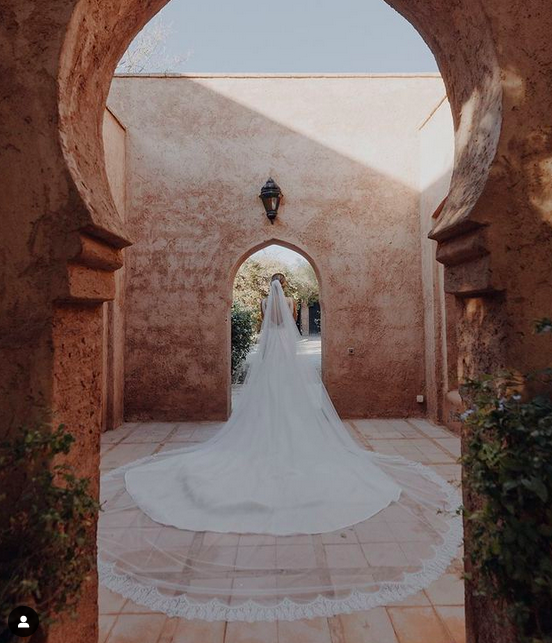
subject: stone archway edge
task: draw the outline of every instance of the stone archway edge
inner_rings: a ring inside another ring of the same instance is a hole
[[[2,407],[14,427],[32,417],[30,399],[48,407],[79,436],[74,460],[96,485],[98,480],[99,374],[101,367],[101,302],[111,297],[112,289],[106,276],[118,264],[109,252],[129,244],[128,234],[117,220],[103,165],[101,120],[112,73],[121,54],[136,33],[167,1],[111,0],[55,0],[39,4],[25,0],[5,0],[2,9],[2,35],[10,50],[2,63],[2,119],[3,231],[0,252],[3,269],[0,335],[3,367],[0,380]],[[456,273],[449,291],[460,294],[468,281],[458,328],[460,363],[467,375],[507,365],[527,372],[551,361],[550,346],[529,331],[533,319],[550,314],[552,268],[549,165],[550,147],[550,76],[552,72],[552,5],[538,0],[459,0],[453,4],[439,0],[393,0],[389,3],[418,29],[435,54],[447,88],[456,128],[456,162],[450,194],[432,233],[441,245],[441,259]],[[49,643],[74,640],[86,643],[97,642],[96,588],[92,580],[79,606],[78,620],[50,631]],[[513,640],[495,622],[492,603],[467,596],[466,612],[469,643]],[[465,236],[463,249],[444,243],[470,232],[466,220],[485,226],[484,242]],[[92,239],[103,239],[95,249],[78,239],[83,232]],[[90,247],[78,258],[83,244]],[[61,298],[72,302],[58,307]],[[472,267],[463,276],[462,266]]]

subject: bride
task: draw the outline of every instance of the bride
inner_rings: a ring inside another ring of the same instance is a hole
[[[297,352],[299,336],[292,307],[282,288],[283,274],[272,278],[268,298],[262,302],[263,320],[259,343],[233,414],[213,438],[204,443],[152,456],[110,472],[102,480],[102,492],[106,500],[99,531],[100,579],[105,585],[142,604],[171,615],[214,620],[264,620],[301,618],[368,608],[400,599],[426,586],[443,572],[457,552],[461,531],[455,510],[459,503],[455,490],[429,468],[397,456],[384,456],[360,447],[339,418],[314,366]]]

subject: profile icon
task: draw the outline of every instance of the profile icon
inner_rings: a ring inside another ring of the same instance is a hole
[[[28,622],[26,621],[28,620],[27,618],[24,614],[20,616],[20,622],[17,627],[20,628],[30,628],[30,626]]]
[[[27,606],[18,606],[9,614],[8,621],[8,627],[11,633],[18,637],[29,637],[37,631],[40,619],[36,611]]]

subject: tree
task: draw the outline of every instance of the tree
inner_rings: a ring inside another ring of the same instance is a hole
[[[313,268],[308,262],[294,267],[290,276],[290,280],[296,291],[298,301],[307,303],[309,306],[319,301],[319,288],[317,279]]]
[[[278,260],[267,257],[260,258],[250,258],[245,261],[237,272],[234,284],[233,299],[243,307],[254,311],[259,325],[261,320],[260,309],[260,300],[269,295],[270,277],[277,272],[284,273],[287,281],[286,294],[294,298],[298,304],[305,300],[309,305],[319,300],[319,294],[318,283],[312,266],[307,263],[291,266]]]
[[[116,73],[140,74],[157,73],[167,73],[174,72],[189,59],[190,53],[184,56],[168,56],[166,49],[166,41],[173,32],[172,23],[169,24],[158,18],[149,22],[139,33],[132,42],[120,61],[116,69]]]

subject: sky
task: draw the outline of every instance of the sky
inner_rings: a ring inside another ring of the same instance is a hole
[[[260,258],[264,257],[277,260],[286,265],[293,266],[299,264],[307,263],[303,256],[285,247],[274,244],[255,253],[252,257],[256,258]]]
[[[165,56],[172,61],[172,69],[159,69],[154,71],[233,73],[246,72],[263,73],[357,73],[436,72],[437,67],[432,54],[416,30],[400,15],[382,0],[260,0],[171,0],[155,18],[171,29],[165,43]],[[186,58],[185,62],[175,63],[174,58]]]

